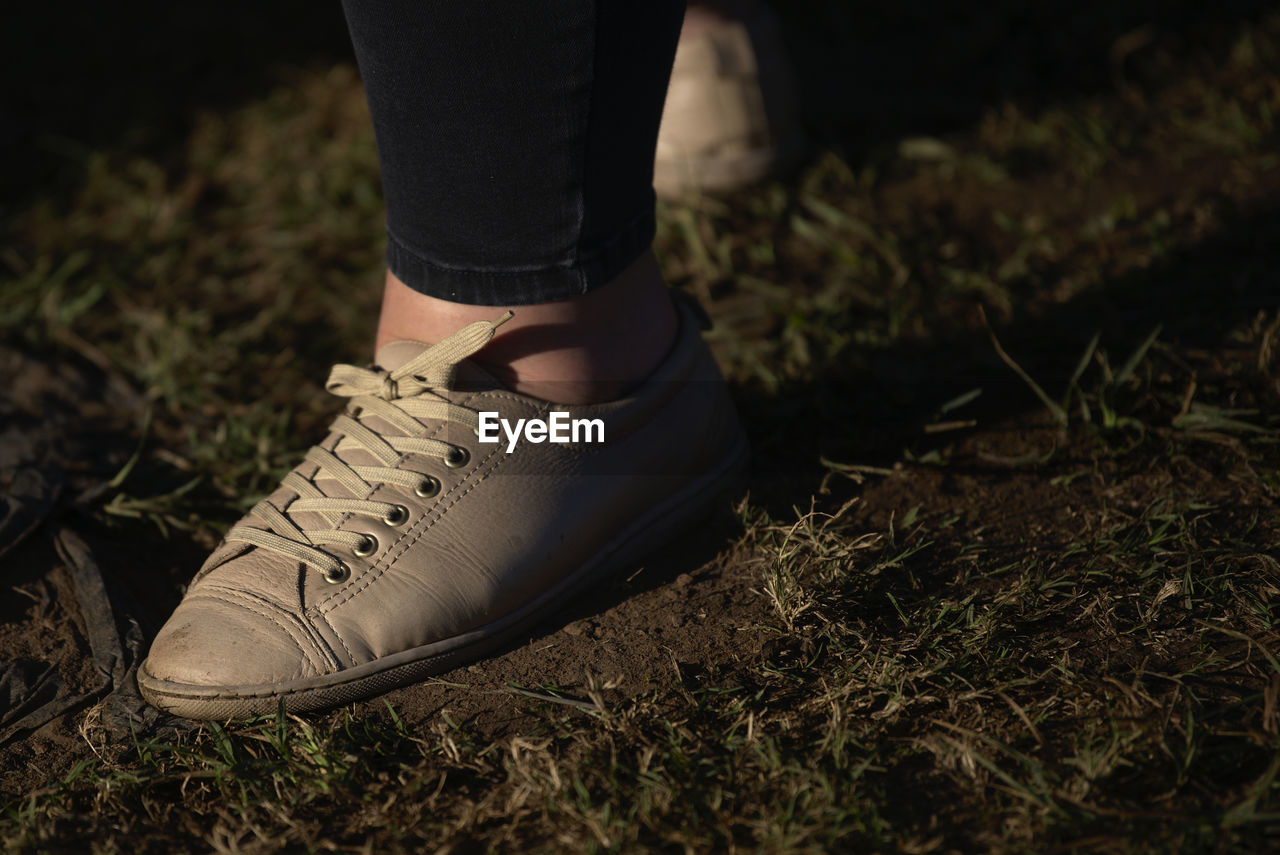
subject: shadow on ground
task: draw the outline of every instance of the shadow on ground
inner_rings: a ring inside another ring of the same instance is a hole
[[[976,6],[934,1],[905,3],[883,0],[853,3],[801,0],[776,6],[793,49],[808,120],[820,136],[843,147],[848,160],[855,163],[881,145],[911,135],[941,133],[971,127],[989,109],[1012,101],[1031,111],[1093,95],[1142,90],[1184,71],[1187,60],[1211,62],[1227,48],[1242,24],[1256,21],[1274,7],[1259,0],[1238,0],[1209,4],[1194,0],[1125,2],[1055,0],[1032,4],[1006,0]]]
[[[1170,51],[1198,44],[1207,60],[1226,49],[1231,34],[1272,7],[1258,0],[1111,3],[1098,0],[1028,4],[1007,0],[977,8],[934,0],[913,3],[802,1],[775,5],[794,50],[808,121],[821,141],[837,143],[854,162],[889,140],[969,126],[987,109],[1011,100],[1033,107],[1124,87],[1148,85],[1176,73]],[[283,68],[353,60],[339,3],[290,0],[264,5],[246,1],[169,4],[146,0],[96,16],[65,2],[20,5],[7,13],[0,53],[8,67],[0,77],[0,186],[7,205],[74,181],[88,152],[125,146],[155,156],[178,155],[198,111],[227,109],[284,82]]]
[[[1017,459],[1035,450],[1020,442],[1016,425],[1034,411],[1045,425],[1052,421],[1032,390],[997,354],[988,333],[970,317],[961,318],[924,341],[902,340],[877,352],[851,349],[839,361],[816,367],[813,381],[783,387],[780,391],[740,390],[740,404],[751,430],[756,471],[752,497],[776,515],[787,515],[793,505],[806,504],[829,471],[817,458],[889,468],[909,454],[918,458],[967,436],[965,430],[928,435],[925,426],[939,420],[939,407],[973,389],[983,393],[954,416],[975,421],[974,430],[1006,436],[1006,444],[989,449],[993,455]],[[1060,397],[1094,333],[1117,366],[1159,326],[1158,341],[1181,350],[1232,352],[1225,334],[1280,302],[1280,204],[1234,211],[1218,233],[1151,266],[1096,285],[1065,304],[1019,300],[1011,318],[993,329],[1005,349],[1054,398]],[[1268,378],[1257,373],[1251,402],[1241,398],[1239,406],[1267,406]],[[844,322],[853,330],[857,308],[851,306]]]

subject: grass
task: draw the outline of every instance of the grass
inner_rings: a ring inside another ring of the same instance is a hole
[[[39,784],[7,792],[0,839],[11,850],[476,851],[1262,851],[1280,844],[1280,561],[1280,385],[1279,242],[1280,18],[1231,19],[1195,43],[1152,31],[1118,82],[990,103],[948,128],[898,127],[874,144],[847,128],[838,109],[815,111],[822,146],[795,177],[729,197],[661,206],[657,250],[672,283],[700,297],[717,323],[710,336],[752,434],[756,474],[718,555],[692,579],[733,608],[689,607],[680,618],[736,643],[654,658],[640,683],[587,668],[496,687],[464,669],[441,679],[452,700],[412,719],[388,702],[306,719],[277,715],[244,724],[141,728],[128,739],[111,738],[97,708],[78,715],[79,735],[43,765]],[[330,362],[363,360],[374,325],[382,232],[374,143],[353,69],[343,64],[290,68],[284,85],[233,108],[199,113],[168,147],[119,141],[76,154],[54,189],[5,209],[0,318],[5,344],[132,389],[136,406],[110,415],[99,492],[86,511],[102,537],[177,556],[155,583],[174,593],[194,569],[178,559],[199,553],[293,464],[333,412],[318,386]],[[811,20],[797,12],[790,25],[803,38]]]

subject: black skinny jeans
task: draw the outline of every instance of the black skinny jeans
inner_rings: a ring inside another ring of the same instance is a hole
[[[659,123],[685,4],[680,0],[342,0],[373,118],[387,210],[389,269],[411,288],[434,297],[476,305],[520,305],[568,299],[610,281],[650,246],[654,231],[653,160]]]

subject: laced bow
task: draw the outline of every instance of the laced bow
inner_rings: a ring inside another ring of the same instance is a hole
[[[380,483],[398,484],[426,497],[440,486],[434,477],[396,467],[407,454],[439,457],[452,467],[465,462],[465,450],[427,435],[430,431],[420,420],[453,422],[476,432],[479,414],[448,400],[436,390],[451,389],[459,363],[484,347],[513,313],[508,312],[494,321],[479,321],[464,327],[394,370],[338,365],[333,368],[325,388],[333,394],[352,399],[347,411],[335,420],[330,430],[341,435],[332,452],[315,445],[304,460],[317,467],[309,479],[293,470],[281,482],[298,496],[280,508],[265,499],[256,504],[244,521],[232,528],[225,541],[244,543],[282,555],[321,572],[329,582],[342,582],[351,575],[347,565],[322,547],[341,546],[362,557],[376,549],[376,540],[368,535],[336,528],[345,515],[377,517],[390,526],[402,525],[409,517],[405,506],[368,498]],[[292,513],[315,512],[329,523],[329,529],[303,530],[291,517]],[[343,453],[358,449],[373,457],[379,465],[352,465],[343,459]],[[361,420],[367,416],[376,417],[400,433],[378,432]],[[328,482],[328,493],[320,488],[319,482]]]

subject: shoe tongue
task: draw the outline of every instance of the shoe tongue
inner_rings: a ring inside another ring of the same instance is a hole
[[[376,364],[386,371],[393,372],[428,349],[430,345],[422,342],[409,340],[397,340],[388,343],[379,348],[375,357]],[[479,391],[505,388],[494,376],[468,359],[460,362],[457,367],[453,384],[456,388],[471,391]]]
[[[398,340],[387,343],[378,350],[375,359],[376,364],[388,372],[393,371],[419,355],[430,346],[422,342],[407,340]]]

